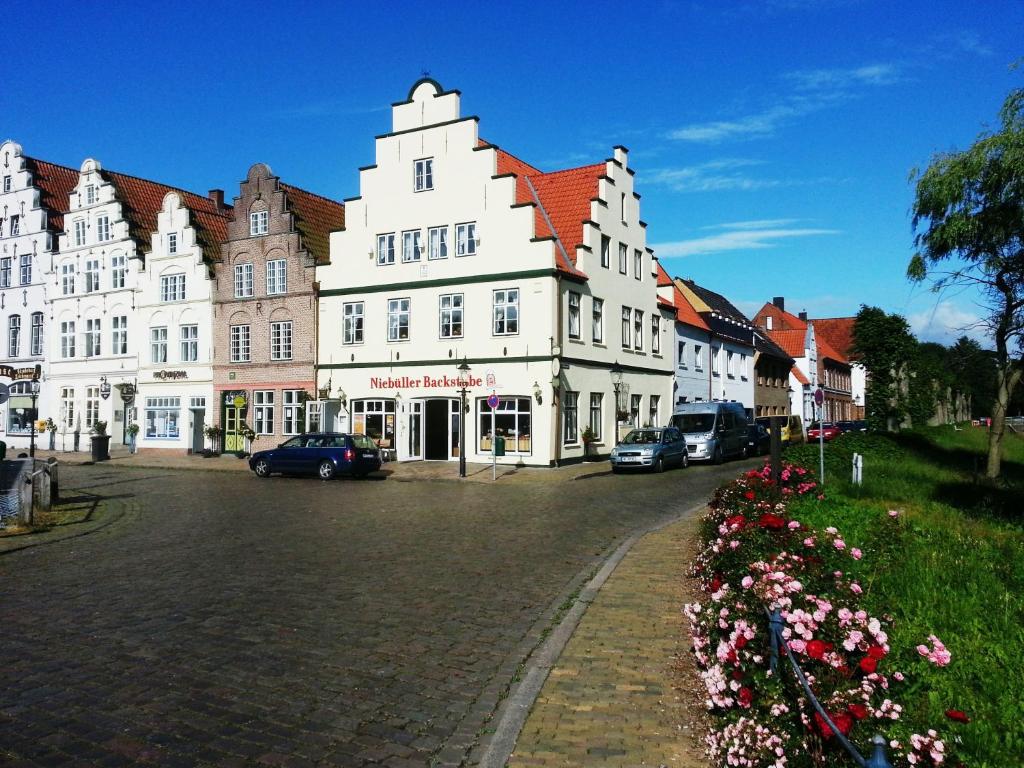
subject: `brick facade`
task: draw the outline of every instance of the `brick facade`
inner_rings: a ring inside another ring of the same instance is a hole
[[[286,392],[302,391],[302,397],[314,398],[317,327],[316,265],[327,257],[315,251],[320,240],[326,240],[326,231],[310,233],[309,226],[318,226],[305,204],[311,202],[333,215],[329,226],[343,227],[343,206],[281,183],[265,164],[253,164],[234,201],[235,216],[228,226],[228,239],[222,245],[220,262],[216,264],[213,292],[214,393],[217,400],[212,421],[223,429],[222,449],[233,450],[240,446],[229,433],[237,415],[249,428],[263,427],[251,447],[252,451],[276,446],[288,435],[304,431],[303,412],[293,413],[294,404],[285,404]],[[271,325],[291,322],[291,354],[278,353],[281,359],[272,359]],[[249,328],[249,361],[232,361],[232,326]],[[285,261],[285,292],[268,295],[268,261]],[[252,288],[250,296],[236,296],[236,266],[252,264]],[[229,413],[237,396],[245,400],[240,414]],[[266,212],[266,222],[252,223],[251,215]]]

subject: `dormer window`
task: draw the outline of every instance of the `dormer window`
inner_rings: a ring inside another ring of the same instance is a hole
[[[97,198],[96,189],[95,185],[90,184],[85,187],[85,201],[87,205],[91,205],[97,203]]]
[[[414,192],[433,190],[433,158],[425,158],[414,161]]]
[[[178,240],[177,233],[169,233],[167,242],[168,244],[168,254],[176,254],[178,249]]]
[[[255,211],[250,213],[250,236],[264,235],[269,232],[269,212],[265,210],[263,211]]]

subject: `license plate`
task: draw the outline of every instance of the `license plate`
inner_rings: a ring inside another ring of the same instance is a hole
[[[364,458],[368,458],[373,459],[371,458],[376,458],[376,455],[373,453],[363,453],[360,455]]]
[[[640,457],[625,456],[620,458],[620,462],[636,462],[640,461]]]

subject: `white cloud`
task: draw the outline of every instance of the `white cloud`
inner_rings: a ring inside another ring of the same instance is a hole
[[[759,222],[751,221],[718,226],[726,230],[717,234],[692,239],[654,244],[652,247],[659,258],[684,257],[730,251],[755,250],[771,248],[779,241],[796,238],[841,234],[838,230],[806,227],[756,226]],[[762,224],[770,225],[784,220],[765,220]]]
[[[915,336],[921,341],[928,341],[951,345],[962,335],[966,335],[984,344],[989,342],[983,321],[978,315],[962,308],[949,301],[939,301],[931,308],[909,316],[908,321]]]
[[[794,83],[801,90],[827,90],[846,89],[862,85],[888,85],[901,81],[901,76],[897,67],[892,64],[872,64],[854,68],[805,70],[787,73],[784,77]]]
[[[736,230],[753,230],[784,227],[797,223],[800,219],[761,219],[726,223],[702,227],[703,230],[727,229]]]
[[[730,158],[677,168],[661,168],[644,175],[645,183],[661,185],[677,192],[707,192],[731,190],[748,191],[784,187],[801,186],[836,182],[836,180],[824,177],[808,179],[770,178],[756,176],[750,173],[749,169],[767,164],[763,161],[737,158]]]

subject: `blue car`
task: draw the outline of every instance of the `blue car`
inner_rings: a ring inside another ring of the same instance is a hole
[[[610,456],[612,471],[617,472],[624,469],[648,469],[659,472],[672,465],[688,467],[688,456],[685,437],[679,430],[673,427],[651,428],[635,429],[628,433],[612,450]]]
[[[324,480],[329,480],[338,475],[348,475],[359,478],[379,469],[382,463],[380,450],[373,440],[361,434],[323,433],[310,433],[291,438],[276,448],[256,452],[249,459],[249,467],[258,477],[267,477],[273,473],[290,474],[315,474]]]

